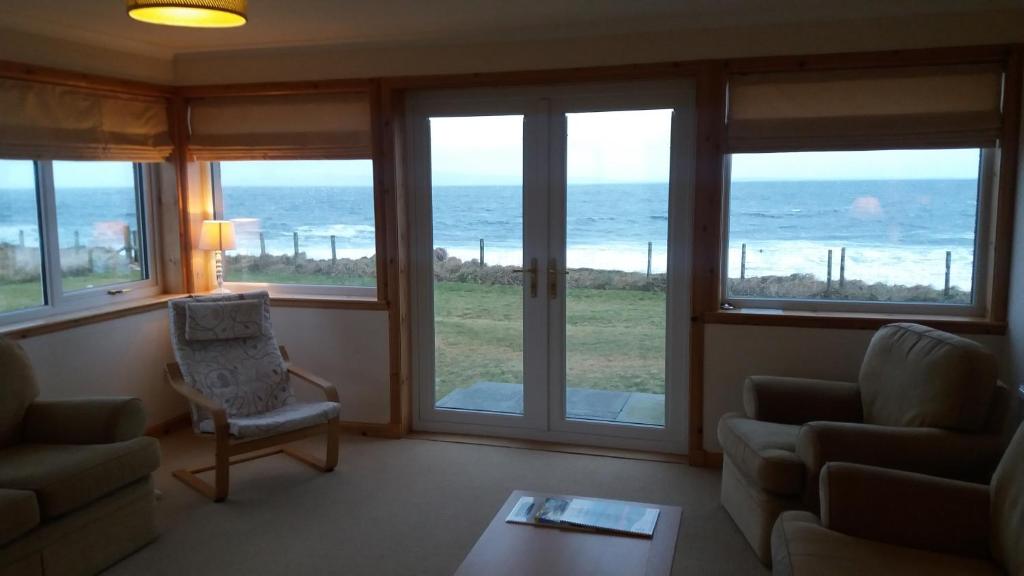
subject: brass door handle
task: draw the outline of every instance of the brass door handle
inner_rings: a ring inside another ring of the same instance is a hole
[[[538,280],[537,276],[538,272],[538,265],[537,258],[532,258],[530,262],[530,267],[525,269],[521,268],[517,268],[512,270],[513,273],[526,273],[530,275],[529,281],[530,295],[531,298],[536,298],[538,290]]]

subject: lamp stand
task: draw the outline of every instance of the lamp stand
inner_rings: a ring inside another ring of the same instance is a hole
[[[217,285],[217,289],[213,292],[219,294],[230,293],[231,291],[223,287],[223,275],[222,250],[215,250],[215,274]]]

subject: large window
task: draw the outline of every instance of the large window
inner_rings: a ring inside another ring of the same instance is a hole
[[[157,289],[150,261],[143,166],[129,162],[95,162],[0,160],[0,318],[9,321],[44,313],[115,302],[119,299],[145,295]]]
[[[224,161],[214,165],[215,194],[219,217],[235,222],[236,248],[227,252],[224,259],[225,282],[275,285],[277,290],[374,297],[376,293],[376,241],[372,160],[279,161]]]
[[[948,149],[733,154],[730,159],[727,230],[728,239],[723,268],[726,303],[738,306],[819,309],[827,308],[882,309],[895,305],[960,311],[979,306],[984,254],[980,240],[986,237],[985,205],[991,183],[985,149]]]

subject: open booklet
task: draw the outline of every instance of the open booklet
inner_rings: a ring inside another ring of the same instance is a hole
[[[526,496],[520,498],[506,519],[507,522],[601,531],[652,537],[659,514],[659,509],[624,502],[578,498],[566,498],[550,497],[542,499]]]

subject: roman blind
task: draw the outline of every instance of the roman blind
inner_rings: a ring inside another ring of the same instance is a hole
[[[93,160],[118,160],[144,162],[163,161],[172,153],[172,144],[169,136],[166,99],[128,95],[11,79],[0,79],[0,157],[18,159]]]
[[[258,96],[231,96],[194,99],[189,104],[190,154],[196,159],[209,161],[220,160],[363,158],[371,158],[371,125],[369,95],[364,92]]]
[[[736,75],[729,80],[726,144],[730,152],[752,152],[957,147],[991,147],[997,144],[1001,128],[1002,68],[994,65],[966,65],[903,69],[822,71]]]

